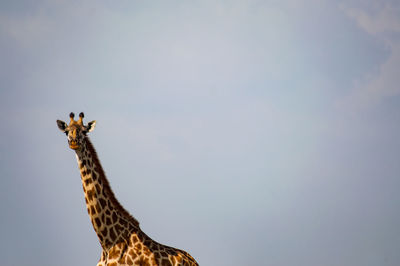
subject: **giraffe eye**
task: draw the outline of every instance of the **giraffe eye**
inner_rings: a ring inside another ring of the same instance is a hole
[[[68,131],[65,131],[66,136],[68,136]]]

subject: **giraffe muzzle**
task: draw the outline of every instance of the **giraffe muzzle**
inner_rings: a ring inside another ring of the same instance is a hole
[[[75,150],[79,148],[79,146],[76,141],[71,141],[70,140],[69,145],[70,148]]]

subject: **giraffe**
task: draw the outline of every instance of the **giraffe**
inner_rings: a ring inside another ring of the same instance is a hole
[[[75,151],[80,172],[87,209],[91,222],[99,240],[102,250],[101,256],[97,266],[147,265],[145,266],[165,265],[176,266],[180,265],[194,266],[198,264],[190,254],[184,251],[158,243],[145,234],[140,228],[138,221],[126,211],[116,198],[112,190],[103,170],[94,147],[86,134],[94,130],[97,121],[92,121],[85,125],[83,123],[84,114],[81,112],[77,121],[74,120],[74,113],[71,112],[69,125],[63,121],[57,120],[58,128],[67,135],[69,147]]]

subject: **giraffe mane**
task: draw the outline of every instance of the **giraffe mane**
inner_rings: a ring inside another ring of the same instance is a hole
[[[139,222],[122,206],[116,198],[107,179],[104,171],[102,167],[96,151],[94,147],[89,138],[86,135],[85,139],[86,143],[86,146],[88,150],[91,154],[93,162],[96,168],[96,172],[98,172],[98,173],[104,189],[107,194],[108,198],[118,211],[124,216],[126,220],[136,226],[139,226]]]

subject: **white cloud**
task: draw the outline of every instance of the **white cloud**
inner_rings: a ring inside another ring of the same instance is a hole
[[[365,108],[382,102],[385,98],[400,94],[400,75],[397,74],[400,67],[400,41],[396,40],[396,36],[400,35],[400,8],[385,4],[377,13],[370,14],[364,10],[355,8],[349,8],[343,7],[343,9],[350,18],[354,19],[359,27],[384,44],[389,49],[390,54],[386,61],[381,64],[374,73],[370,73],[361,80],[355,81],[355,85],[353,90],[344,102],[345,107],[349,105],[359,108]]]
[[[381,10],[374,15],[370,15],[365,11],[360,9],[354,8],[344,8],[347,15],[352,18],[356,20],[359,26],[366,31],[371,34],[377,34],[390,31],[396,32],[400,32],[400,20],[399,18],[400,8],[394,7],[392,5],[386,4]]]
[[[39,15],[35,15],[19,18],[1,15],[0,18],[0,30],[6,34],[20,45],[24,46],[28,46],[35,42],[40,40],[44,37],[48,35],[52,29],[51,24],[45,17]]]

